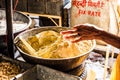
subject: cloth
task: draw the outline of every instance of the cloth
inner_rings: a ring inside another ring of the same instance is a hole
[[[120,80],[120,52],[119,55],[118,55],[113,67],[112,72],[110,78],[110,80]]]

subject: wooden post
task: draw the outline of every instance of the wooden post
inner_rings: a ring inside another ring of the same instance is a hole
[[[6,27],[7,35],[7,41],[8,55],[9,57],[14,58],[14,51],[13,38],[13,33],[12,20],[13,15],[12,6],[12,0],[5,0],[5,5],[6,17],[6,21],[7,25],[6,23],[7,29]]]

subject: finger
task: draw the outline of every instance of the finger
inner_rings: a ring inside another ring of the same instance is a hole
[[[78,42],[82,40],[80,35],[73,35],[69,36],[63,36],[64,38],[65,39],[73,43]]]
[[[78,28],[78,26],[74,26],[73,29],[74,30],[76,31]]]
[[[73,30],[61,31],[60,34],[69,34],[76,33],[74,29]]]
[[[80,37],[80,34],[76,33],[71,34],[62,36],[66,39],[74,39]]]
[[[85,26],[84,24],[83,24],[79,25],[77,25],[72,28],[75,29],[86,27]]]
[[[88,38],[87,36],[80,36],[70,41],[73,43],[74,43],[84,40],[92,40],[93,38],[92,37]]]
[[[78,38],[70,41],[73,43],[76,43],[83,40],[82,39],[81,37]]]

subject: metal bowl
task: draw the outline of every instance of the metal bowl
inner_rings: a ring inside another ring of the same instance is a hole
[[[88,57],[90,52],[94,49],[95,45],[96,44],[94,40],[91,40],[93,44],[93,45],[89,51],[85,53],[79,55],[75,57],[69,58],[63,58],[51,59],[36,57],[33,56],[28,54],[29,53],[26,53],[23,51],[17,46],[16,47],[22,56],[23,58],[24,59],[28,62],[34,64],[41,64],[45,66],[46,66],[62,71],[67,71],[75,68],[82,64],[84,60]],[[15,37],[14,42],[16,44],[20,41],[19,39],[20,35],[23,39],[26,39],[30,36],[32,36],[43,31],[49,30],[53,30],[58,32],[69,29],[71,28],[67,27],[53,27],[47,26],[49,27],[45,27],[35,28],[25,31],[21,33]]]
[[[27,16],[22,13],[18,11],[15,11],[13,15],[13,33],[16,34],[17,34],[27,29],[31,26],[32,22],[32,19],[28,16]],[[0,36],[5,36],[6,34],[6,13],[4,8],[3,8],[1,9],[0,10]],[[22,23],[21,24],[21,22],[22,22]],[[14,23],[15,23],[15,24],[14,25]],[[20,24],[17,24],[18,23]],[[17,27],[16,28],[16,26],[17,26]]]

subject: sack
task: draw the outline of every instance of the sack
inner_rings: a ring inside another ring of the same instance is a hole
[[[71,23],[70,21],[71,24],[69,25],[73,26],[79,24],[89,23],[92,24],[96,25],[102,28],[107,31],[108,31],[110,17],[108,16],[110,16],[109,11],[109,1],[107,0],[72,0],[72,4],[71,11],[70,19]]]
[[[70,26],[72,27],[79,24],[83,24],[88,23],[93,24],[103,29],[104,29],[104,30],[109,32],[109,30],[110,25],[112,27],[114,27],[114,30],[110,29],[113,31],[110,31],[110,32],[114,31],[116,34],[117,28],[116,30],[117,24],[115,21],[115,20],[109,20],[114,18],[115,19],[115,14],[113,9],[115,8],[110,8],[114,6],[110,4],[113,3],[109,1],[111,0],[72,0],[71,5],[70,21]],[[107,44],[102,41],[98,41],[99,44],[105,44],[105,45]],[[111,15],[111,10],[113,14],[114,12],[114,14]],[[110,22],[112,21],[112,23]]]

